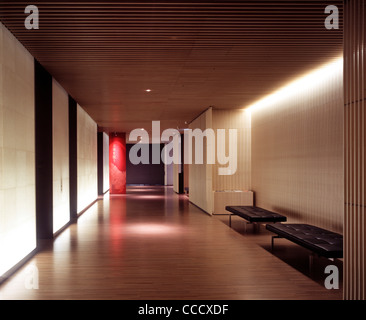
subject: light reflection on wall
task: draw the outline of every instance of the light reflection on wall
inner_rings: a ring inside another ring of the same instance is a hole
[[[267,107],[274,106],[279,103],[283,100],[295,96],[300,92],[304,92],[304,90],[311,90],[312,88],[316,88],[328,81],[333,77],[344,71],[343,70],[343,56],[342,56],[335,59],[304,75],[299,77],[287,85],[272,93],[268,95],[251,105],[244,110],[248,110],[251,112]]]
[[[270,95],[265,97],[250,107],[252,120],[251,134],[252,138],[251,155],[251,186],[256,194],[256,205],[271,210],[281,210],[286,213],[288,221],[294,223],[309,223],[341,234],[343,227],[344,188],[343,167],[344,157],[343,134],[344,110],[343,87],[343,58],[339,57],[330,61]]]

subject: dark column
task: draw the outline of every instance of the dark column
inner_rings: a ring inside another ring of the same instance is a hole
[[[52,119],[52,77],[42,66],[39,62],[35,60],[35,124],[36,174],[36,222],[37,240],[42,239],[48,239],[53,238],[53,148],[52,144],[53,140]]]
[[[104,152],[103,147],[103,132],[98,132],[97,142],[98,162],[98,195],[103,195],[104,175],[103,168],[104,170],[103,156]]]
[[[74,222],[77,218],[77,104],[75,100],[69,95],[69,166],[70,200],[70,220]]]
[[[179,184],[179,194],[184,194],[185,190],[184,192],[184,134],[181,134],[181,139],[180,148],[181,146],[180,158],[181,162],[180,167],[178,178]]]

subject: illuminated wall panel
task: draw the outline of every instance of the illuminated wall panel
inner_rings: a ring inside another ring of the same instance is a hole
[[[69,192],[69,156],[68,111],[68,93],[53,79],[52,87],[53,101],[53,184],[53,232],[57,231],[70,221]]]
[[[36,248],[35,192],[35,150],[34,103],[34,59],[6,28],[0,22],[0,204],[0,277]]]
[[[97,150],[97,125],[89,115],[77,104],[77,212],[79,213],[82,211],[98,198],[98,194]]]
[[[287,87],[264,99],[250,108],[252,117],[251,121],[252,129],[252,189],[255,194],[256,205],[286,215],[289,222],[300,222],[312,224],[341,233],[343,232],[343,195],[344,185],[343,162],[343,64],[340,58],[308,74]]]
[[[110,143],[109,150],[109,159],[110,181],[110,194],[122,194],[126,193],[126,140],[125,133],[119,133],[117,134],[111,134],[109,142]]]

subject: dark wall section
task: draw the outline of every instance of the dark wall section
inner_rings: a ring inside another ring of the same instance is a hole
[[[159,164],[152,164],[152,144],[149,145],[149,155],[150,157],[149,164],[139,164],[135,165],[130,162],[129,155],[130,150],[133,144],[126,144],[126,173],[127,185],[139,184],[152,185],[164,185],[164,177],[165,171],[164,164],[161,160]],[[160,144],[160,150],[163,150],[164,144]]]
[[[42,239],[48,239],[53,238],[53,149],[52,109],[52,76],[43,68],[39,62],[35,60],[35,129],[36,169],[36,220],[37,240]]]
[[[70,195],[70,220],[74,222],[77,218],[77,102],[69,95],[69,179],[70,187],[69,185]]]
[[[183,164],[180,167],[180,172],[179,172],[178,176],[179,184],[178,182],[179,188],[179,194],[183,194],[185,193],[184,186],[184,166]],[[181,163],[183,163],[184,156],[184,134],[181,134],[181,154],[180,159]]]
[[[98,164],[98,195],[103,195],[103,189],[104,175],[103,168],[104,170],[103,161],[103,152],[104,154],[103,145],[103,132],[98,132],[97,142]]]

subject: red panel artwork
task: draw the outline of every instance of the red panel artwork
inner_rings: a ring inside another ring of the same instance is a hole
[[[125,133],[114,133],[110,134],[109,145],[109,161],[110,183],[110,194],[126,194],[126,137]]]

